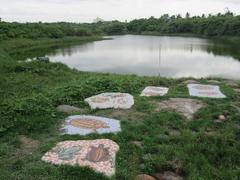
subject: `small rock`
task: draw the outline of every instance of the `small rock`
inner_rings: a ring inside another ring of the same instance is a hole
[[[36,58],[38,61],[47,62],[47,64],[50,60],[49,57],[38,57]]]
[[[219,115],[218,119],[222,121],[225,121],[226,119],[227,118],[223,115]]]
[[[233,89],[236,93],[240,93],[240,89]]]
[[[67,113],[72,113],[81,111],[81,109],[73,106],[67,105],[60,105],[57,107],[57,111]]]
[[[213,136],[215,134],[213,129],[211,128],[207,128],[205,134],[208,136]]]
[[[184,84],[190,84],[199,83],[195,80],[187,80],[182,82]]]
[[[141,174],[139,175],[134,179],[137,180],[154,180],[156,179],[151,176],[145,174]]]
[[[232,87],[239,87],[239,84],[232,80],[227,80],[226,82],[225,80],[225,84]]]
[[[154,174],[154,177],[158,180],[183,180],[183,178],[175,173],[167,171],[163,173],[160,173]]]
[[[215,84],[220,84],[222,82],[215,80],[209,80],[206,82],[210,83]]]
[[[140,148],[143,148],[143,143],[140,141],[132,141],[132,143]]]
[[[170,129],[168,132],[170,136],[180,136],[181,135],[180,131],[174,129]]]

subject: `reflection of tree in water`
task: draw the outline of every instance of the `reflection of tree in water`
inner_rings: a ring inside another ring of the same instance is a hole
[[[60,54],[64,56],[70,56],[75,53],[80,52],[88,51],[94,48],[94,43],[86,43],[84,44],[77,44],[79,45],[74,44],[60,45],[56,45],[49,47],[44,47],[29,50],[27,49],[19,49],[19,51],[16,51],[12,53],[10,53],[11,55],[12,56],[17,59],[20,60],[32,59],[36,57],[47,56],[55,56]]]
[[[46,55],[51,56],[55,56],[61,54],[59,55],[67,56],[71,56],[73,54],[80,52],[85,52],[93,49],[94,47],[94,43],[85,43],[87,44],[75,45],[69,45],[56,48],[50,52],[48,53],[46,53]]]
[[[187,52],[200,51],[204,51],[210,53],[214,54],[212,55],[225,56],[232,57],[238,60],[240,60],[240,54],[239,45],[238,45],[240,42],[232,42],[220,40],[207,40],[206,42],[202,42],[178,43],[162,44],[163,50],[167,51],[168,49],[183,50]],[[95,44],[91,42],[92,43],[79,44],[75,44],[77,43],[64,45],[61,44],[49,47],[39,48],[30,50],[26,49],[20,49],[10,55],[14,56],[16,59],[20,60],[24,60],[29,58],[32,59],[36,57],[43,56],[54,56],[59,55],[66,56],[70,56],[73,54],[80,52],[84,52],[93,50],[95,46]],[[153,52],[155,45],[158,49],[159,45],[160,44],[153,44],[153,46],[147,48],[151,50]]]
[[[240,42],[228,42],[221,40],[214,40],[212,44],[207,47],[206,51],[209,53],[213,53],[215,55],[233,57],[235,59],[240,60],[240,49],[239,44]]]

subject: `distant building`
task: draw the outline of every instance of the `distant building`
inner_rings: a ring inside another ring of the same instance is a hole
[[[102,22],[104,22],[104,20],[98,17],[92,21],[95,23]]]

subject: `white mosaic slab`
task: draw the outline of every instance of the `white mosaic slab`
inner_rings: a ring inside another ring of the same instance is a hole
[[[53,149],[48,152],[41,158],[43,161],[58,165],[68,165],[75,166],[77,165],[81,167],[88,167],[109,177],[115,175],[115,165],[116,153],[118,152],[119,148],[118,144],[111,140],[107,139],[101,139],[97,140],[90,140],[70,141],[66,141],[58,143]]]
[[[163,87],[149,86],[147,87],[142,91],[141,96],[148,96],[146,97],[155,96],[163,96],[167,94],[169,89],[170,88]]]
[[[61,129],[61,132],[63,132],[63,134],[76,135],[87,135],[93,133],[103,134],[106,133],[117,133],[121,131],[121,127],[120,122],[119,120],[111,119],[102,117],[92,116],[78,115],[74,115],[76,116],[71,116],[66,119],[64,124]]]
[[[91,109],[106,109],[110,108],[119,109],[130,109],[134,104],[134,99],[132,95],[125,93],[104,93],[85,99],[85,103],[86,102],[90,105]]]
[[[211,98],[226,98],[226,97],[220,90],[219,86],[214,85],[210,85],[194,84],[188,84],[188,87],[190,96],[204,97]]]

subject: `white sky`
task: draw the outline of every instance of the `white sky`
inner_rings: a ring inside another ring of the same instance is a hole
[[[180,14],[185,15],[186,12],[190,12],[191,15],[200,15],[203,13],[208,14],[210,13],[215,14],[219,12],[224,12],[227,7],[236,14],[240,14],[240,0],[0,0],[0,17],[5,21],[11,21],[28,22],[33,21],[54,22],[58,21],[81,22],[92,22],[97,16],[105,20],[121,20],[121,21],[144,17],[145,18],[152,16],[158,17],[165,13],[174,14]]]

